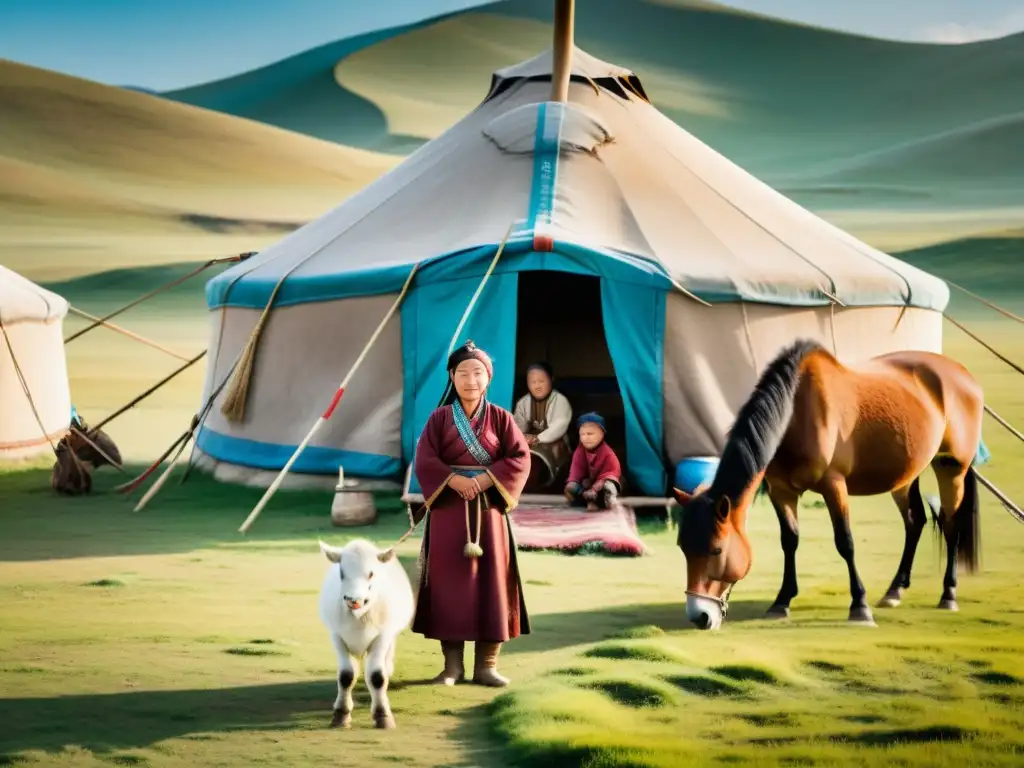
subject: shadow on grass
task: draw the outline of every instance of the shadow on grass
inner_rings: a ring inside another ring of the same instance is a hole
[[[100,754],[148,748],[167,739],[204,740],[205,734],[278,730],[327,730],[337,683],[332,679],[214,689],[144,691],[110,694],[0,699],[0,765],[16,761],[18,754],[37,749],[54,755],[72,745]],[[499,767],[505,764],[490,743],[490,731],[484,707],[473,707],[451,737],[467,746],[471,764]],[[372,730],[369,695],[364,686],[356,685],[353,730]],[[391,698],[395,716],[401,722],[414,717],[414,712],[404,710],[402,695]],[[390,689],[395,693],[417,686],[416,682],[393,681]]]
[[[149,747],[164,740],[179,738],[203,739],[203,734],[269,730],[319,730],[328,728],[336,687],[334,679],[215,689],[144,691],[110,694],[0,699],[0,765],[13,760],[18,753],[36,749],[56,754],[69,746],[78,746],[100,754]],[[372,729],[369,694],[364,686],[356,686],[355,694],[354,729]],[[413,716],[403,711],[401,696],[392,701],[397,720]],[[417,683],[396,681],[390,687],[396,693]],[[475,732],[475,738],[482,738],[483,730]]]
[[[142,691],[116,694],[63,696],[51,698],[0,698],[0,721],[5,724],[0,735],[0,753],[8,756],[28,750],[60,751],[66,746],[76,745],[99,753],[147,747],[163,740],[213,732],[327,727],[336,686],[332,679],[209,690]],[[366,703],[359,699],[358,706],[366,707]]]
[[[93,494],[76,497],[60,496],[50,488],[49,468],[0,474],[0,561],[19,562],[46,559],[184,553],[211,547],[303,539],[313,539],[319,536],[332,543],[359,535],[388,545],[408,528],[408,519],[396,493],[377,495],[379,518],[377,525],[354,528],[335,528],[330,522],[331,492],[320,490],[282,490],[276,494],[246,535],[237,530],[258,502],[265,490],[215,482],[211,477],[193,471],[185,485],[178,483],[183,471],[179,468],[147,506],[138,513],[132,511],[153,480],[128,496],[112,491],[127,478],[106,466],[96,473]],[[127,467],[131,477],[137,475],[143,467]]]
[[[685,599],[680,588],[680,602],[616,607],[596,610],[535,615],[530,616],[532,632],[509,643],[501,649],[503,654],[542,652],[575,645],[592,643],[616,637],[622,638],[625,631],[639,627],[657,627],[667,632],[682,630],[698,631],[685,616]],[[769,605],[768,601],[737,601],[730,601],[727,624],[762,619]]]

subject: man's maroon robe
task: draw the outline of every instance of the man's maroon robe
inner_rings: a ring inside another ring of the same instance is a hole
[[[469,559],[463,554],[467,540],[466,501],[446,485],[453,476],[453,467],[481,467],[466,447],[456,428],[451,405],[439,408],[430,416],[417,445],[414,468],[428,510],[421,555],[421,574],[413,631],[438,641],[469,641],[502,642],[531,632],[508,514],[516,506],[530,472],[530,454],[525,438],[509,412],[488,402],[481,415],[470,423],[493,462],[484,468],[495,484],[485,492],[479,539],[484,555]],[[475,501],[471,501],[470,518],[472,539],[477,540]]]

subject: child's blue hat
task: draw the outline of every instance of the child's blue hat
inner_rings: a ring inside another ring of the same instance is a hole
[[[595,412],[589,412],[580,416],[577,421],[577,429],[585,423],[592,423],[596,425],[604,432],[607,432],[605,420],[602,416]]]

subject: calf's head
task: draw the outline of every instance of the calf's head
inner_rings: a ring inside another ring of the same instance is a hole
[[[371,603],[381,598],[381,590],[387,582],[383,574],[377,574],[378,566],[388,563],[395,557],[394,549],[379,550],[368,542],[356,540],[341,548],[333,547],[320,540],[320,548],[329,561],[338,565],[338,573],[341,583],[341,595],[346,606],[357,618],[367,612]]]

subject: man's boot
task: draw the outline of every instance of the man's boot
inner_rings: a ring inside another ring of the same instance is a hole
[[[497,660],[502,643],[486,642],[476,641],[475,646],[475,658],[473,682],[479,684],[494,687],[503,687],[508,685],[510,680],[497,672]]]
[[[464,642],[460,641],[454,642],[442,641],[441,646],[444,657],[444,670],[434,678],[431,682],[451,686],[465,679],[464,658]]]

